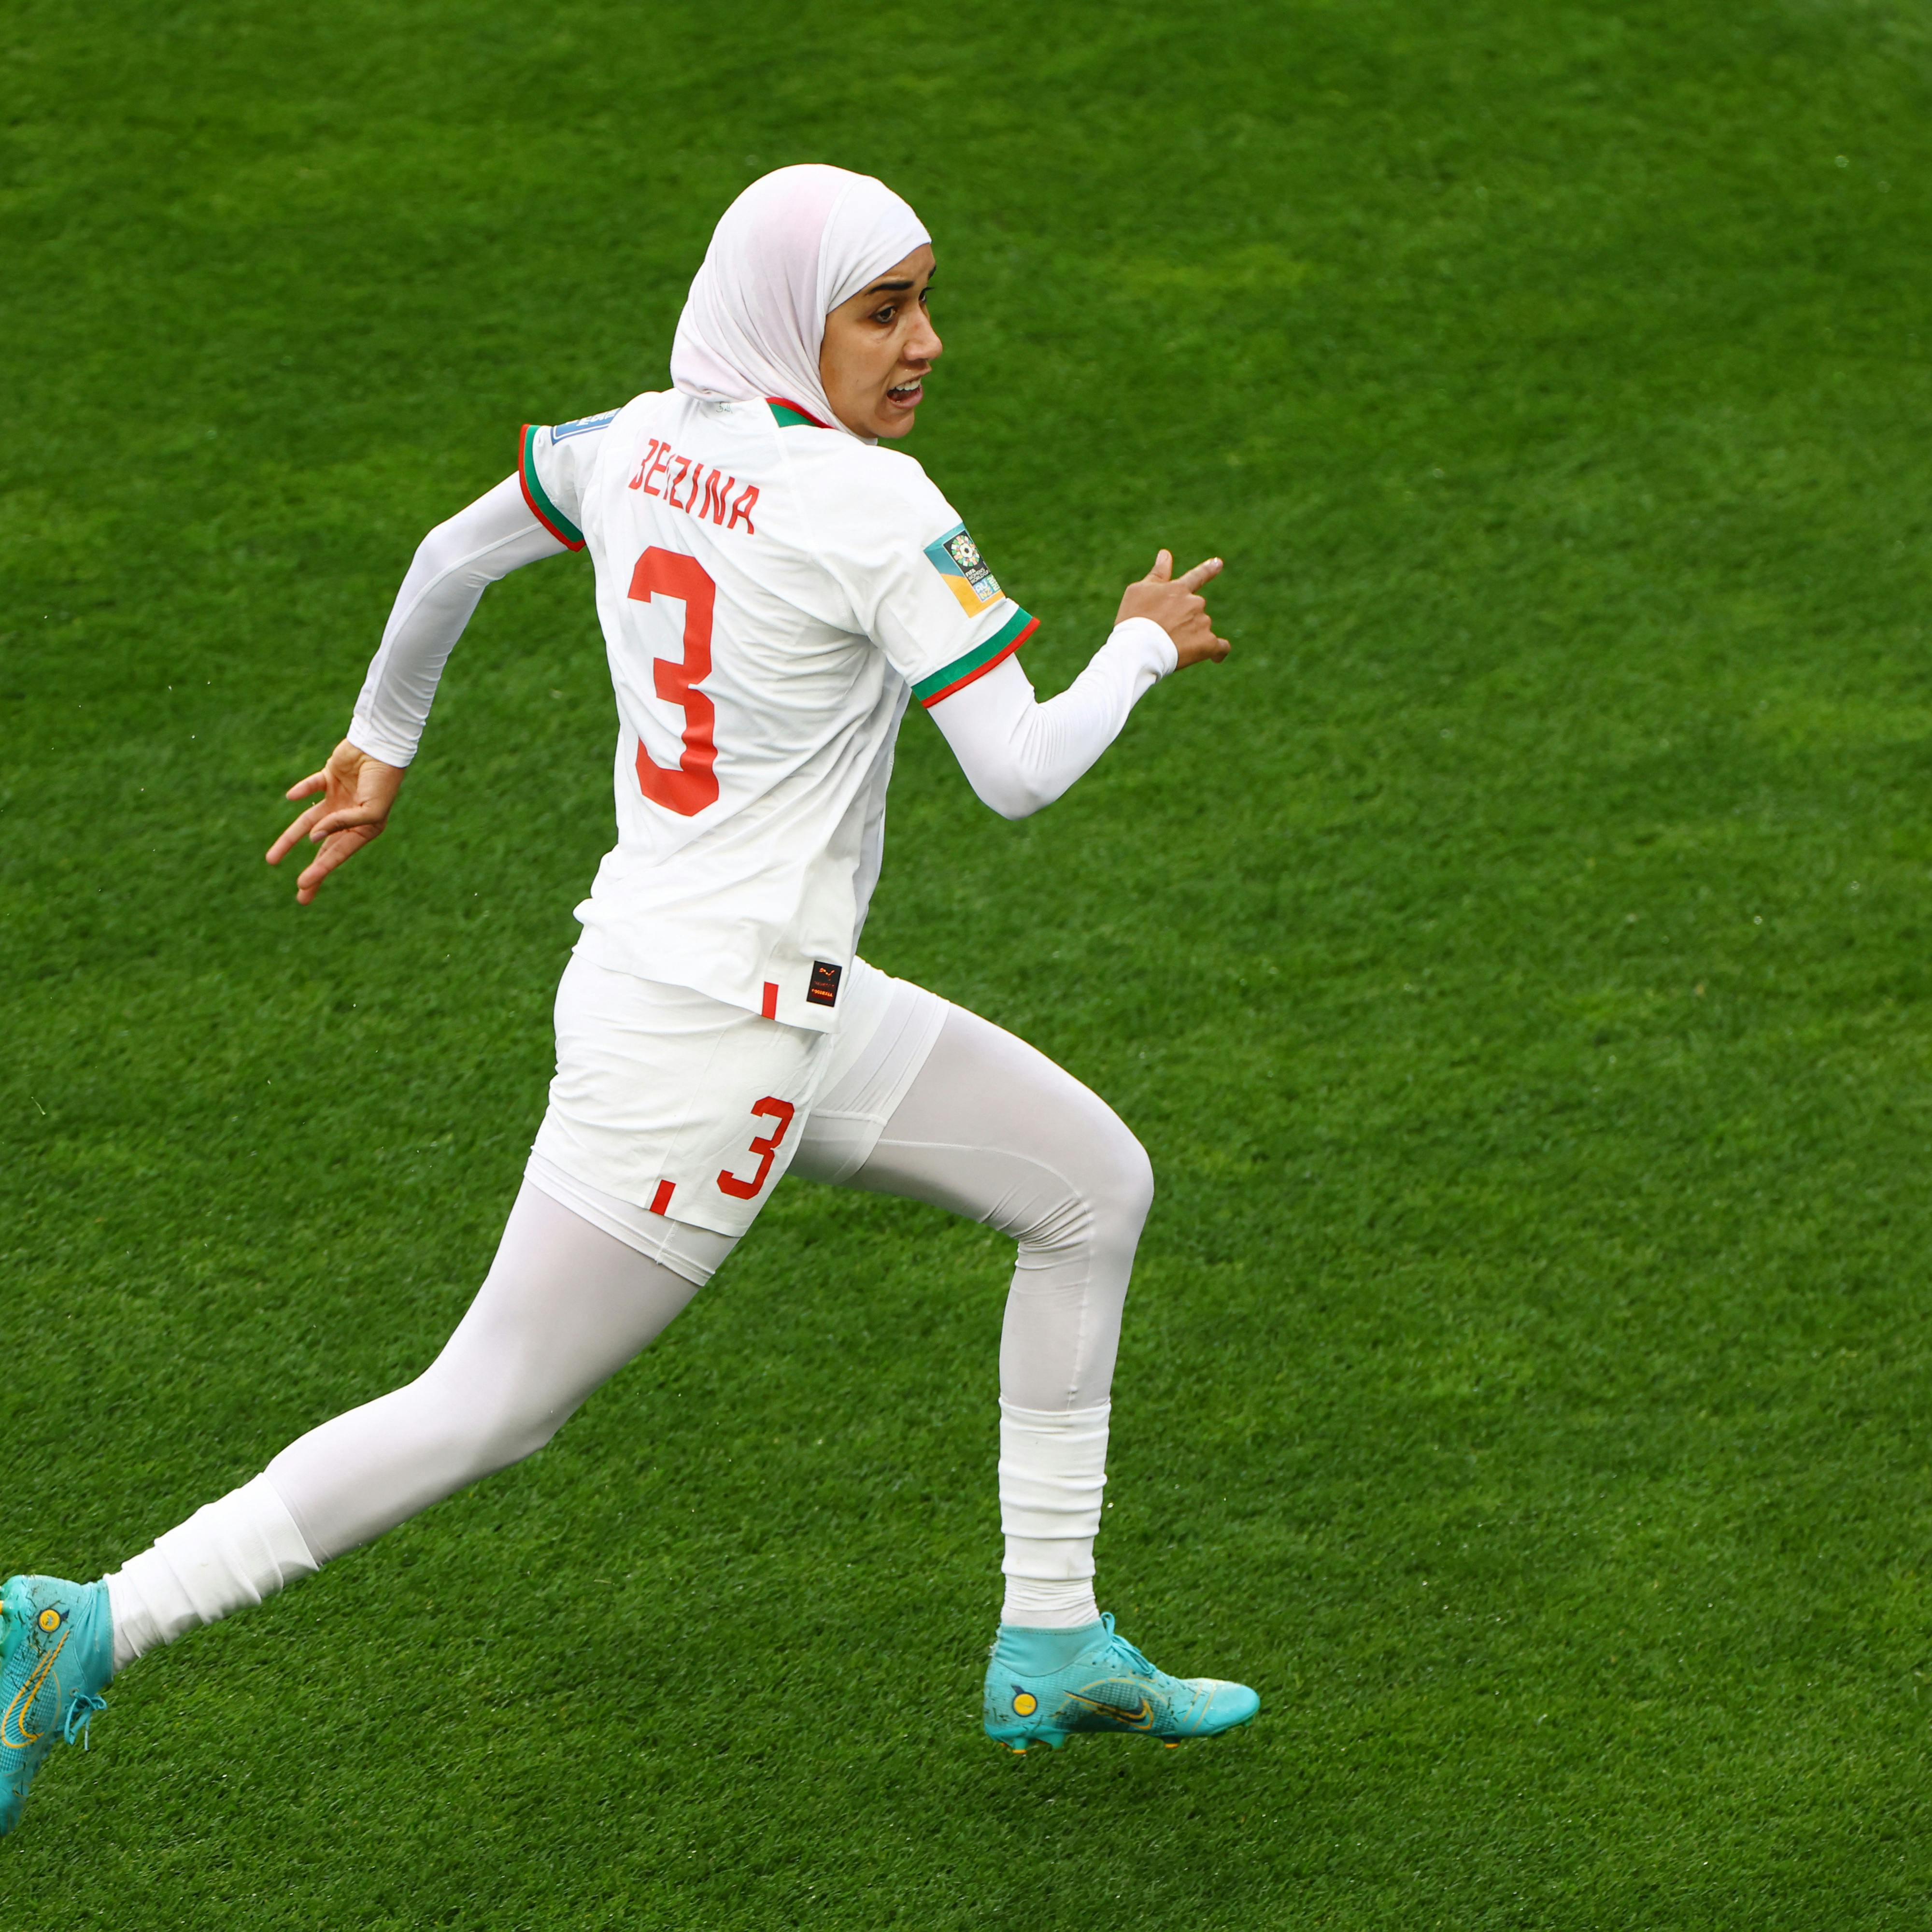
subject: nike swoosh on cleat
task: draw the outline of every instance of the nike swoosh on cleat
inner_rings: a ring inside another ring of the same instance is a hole
[[[1084,1705],[1097,1713],[1119,1722],[1126,1727],[1145,1729],[1151,1726],[1154,1715],[1151,1706],[1144,1696],[1140,1699],[1138,1708],[1130,1712],[1121,1706],[1070,1691],[1064,1694],[1075,1701]]]
[[[38,1741],[44,1733],[26,1733],[18,1715],[23,1706],[29,1706],[46,1677],[68,1640],[68,1633],[64,1631],[60,1641],[46,1657],[0,1718],[0,1746],[14,1750],[26,1749]],[[9,1734],[10,1730],[20,1738]]]

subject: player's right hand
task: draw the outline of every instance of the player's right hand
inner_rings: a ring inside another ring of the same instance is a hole
[[[297,903],[306,905],[314,899],[323,878],[382,832],[406,774],[404,770],[376,760],[345,739],[334,749],[323,769],[292,785],[284,796],[292,802],[322,792],[322,800],[302,812],[282,833],[266,854],[267,863],[277,866],[288,851],[304,838],[320,848],[297,878]]]
[[[1172,575],[1172,553],[1162,548],[1148,576],[1129,586],[1120,603],[1116,625],[1134,616],[1148,616],[1165,628],[1176,647],[1179,669],[1202,661],[1220,662],[1229,654],[1230,643],[1215,634],[1199,590],[1223,569],[1223,560],[1214,557],[1200,563],[1176,580]]]

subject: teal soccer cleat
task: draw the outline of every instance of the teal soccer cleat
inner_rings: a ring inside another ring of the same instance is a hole
[[[1113,1616],[1108,1613],[1096,1624],[1075,1630],[1041,1630],[1001,1624],[992,1651],[985,1686],[985,1730],[991,1739],[1017,1753],[1041,1742],[1058,1749],[1075,1732],[1100,1731],[1149,1736],[1171,1747],[1186,1739],[1214,1736],[1251,1721],[1259,1709],[1259,1696],[1246,1685],[1211,1678],[1181,1679],[1155,1668],[1133,1645],[1115,1634]]]
[[[105,1706],[99,1694],[112,1676],[113,1650],[111,1615],[105,1582],[83,1585],[44,1576],[14,1576],[0,1586],[0,1836],[18,1824],[33,1778],[57,1738],[70,1743],[85,1736],[92,1715]]]

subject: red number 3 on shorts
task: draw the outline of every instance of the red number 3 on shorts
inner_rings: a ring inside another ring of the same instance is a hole
[[[727,1170],[719,1173],[717,1182],[720,1190],[736,1198],[749,1200],[757,1196],[766,1183],[776,1153],[785,1136],[796,1112],[793,1104],[770,1096],[760,1100],[751,1110],[753,1117],[774,1119],[778,1124],[772,1132],[753,1138],[748,1150],[760,1157],[755,1174],[749,1180],[740,1179]]]

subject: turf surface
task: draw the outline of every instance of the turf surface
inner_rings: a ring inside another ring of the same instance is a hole
[[[1932,27],[1922,5],[98,5],[20,0],[0,31],[7,94],[0,1246],[7,1340],[4,1566],[93,1574],[258,1467],[292,1432],[412,1373],[433,1352],[485,1264],[539,1114],[549,1000],[609,814],[609,699],[580,562],[526,572],[490,596],[456,659],[392,833],[302,914],[261,860],[280,791],[337,736],[416,538],[509,467],[516,426],[599,408],[661,381],[664,350],[711,220],[753,173],[827,158],[885,175],[938,237],[949,341],[915,450],[1044,624],[1028,659],[1048,686],[1070,677],[1121,582],[1166,542],[1231,560],[1219,600],[1236,655],[1156,694],[1099,772],[1036,820],[1009,827],[983,812],[916,718],[901,753],[893,840],[867,950],[1027,1034],[1111,1098],[1148,1143],[1160,1176],[1119,1382],[1104,1598],[1159,1660],[1256,1683],[1252,1731],[1210,1747],[1089,1741],[1047,1762],[994,1753],[976,1734],[978,1672],[996,1599],[993,1365],[1002,1244],[931,1211],[790,1184],[711,1292],[526,1466],[229,1625],[144,1663],[116,1692],[88,1757],[56,1754],[0,1873],[17,1923],[242,1927],[1815,1927],[1922,1926],[1931,1895],[1927,1258],[1932,1241]]]

